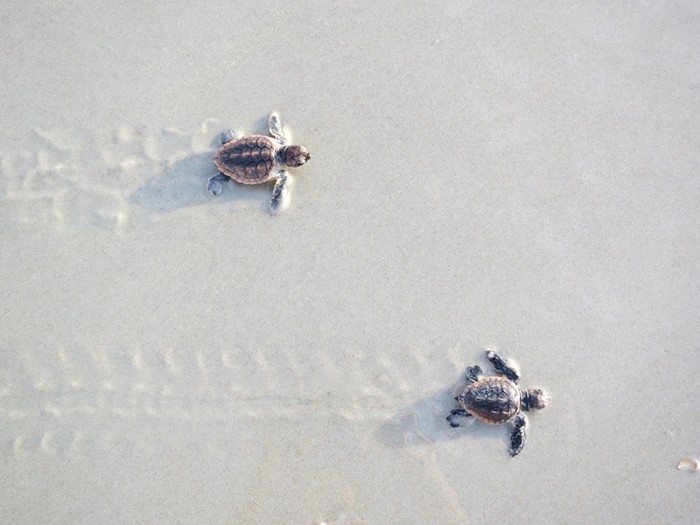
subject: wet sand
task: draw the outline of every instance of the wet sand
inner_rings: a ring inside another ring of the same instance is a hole
[[[0,95],[4,126],[0,127],[0,290],[3,300],[0,363],[0,523],[470,523],[494,519],[522,523],[696,523],[700,517],[697,473],[676,469],[681,459],[699,459],[700,237],[698,58],[697,8],[691,1],[665,6],[508,7],[482,3],[446,7],[417,2],[325,7],[313,3],[250,5],[93,6],[78,1],[49,10],[18,4],[4,11]],[[444,420],[467,365],[488,366],[483,351],[494,347],[520,364],[524,387],[544,387],[552,394],[552,406],[530,416],[529,440],[518,458],[507,456],[508,429],[469,422],[454,430]],[[218,198],[205,191],[220,130],[263,134],[271,109],[314,159],[295,172],[289,209],[274,217],[267,213],[272,186],[246,187],[230,183]]]

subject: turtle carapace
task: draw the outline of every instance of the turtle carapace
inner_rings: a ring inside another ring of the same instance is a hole
[[[276,179],[271,202],[271,209],[273,213],[286,205],[288,198],[289,174],[286,168],[296,168],[306,163],[311,157],[307,149],[297,145],[289,145],[282,128],[278,114],[273,112],[269,118],[269,136],[261,135],[249,135],[236,138],[232,131],[228,130],[221,135],[221,146],[217,152],[214,161],[220,173],[210,178],[207,187],[212,194],[218,195],[222,192],[224,182],[230,178],[242,184],[253,185],[264,183],[271,179]]]
[[[461,407],[451,411],[447,419],[452,427],[460,426],[455,420],[458,416],[465,417],[473,416],[480,421],[489,424],[501,424],[512,422],[510,456],[516,456],[524,446],[527,421],[523,411],[539,410],[546,407],[551,397],[541,389],[521,390],[518,386],[520,375],[516,367],[497,353],[489,349],[486,353],[487,359],[491,362],[499,376],[482,377],[482,369],[478,366],[469,367],[466,372],[467,384],[455,398]]]

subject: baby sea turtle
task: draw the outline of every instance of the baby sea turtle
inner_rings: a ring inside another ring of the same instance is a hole
[[[545,408],[550,400],[550,395],[541,389],[521,390],[517,385],[521,376],[514,365],[495,352],[490,350],[485,353],[487,358],[501,376],[489,377],[482,377],[482,370],[478,365],[467,368],[466,375],[467,384],[455,399],[461,407],[451,411],[447,419],[452,427],[460,426],[455,420],[456,416],[467,417],[473,416],[486,424],[503,424],[512,421],[510,455],[515,456],[522,450],[525,440],[526,416],[521,412]]]
[[[236,138],[233,131],[227,130],[221,134],[221,146],[217,152],[214,161],[220,173],[208,179],[207,189],[214,195],[218,195],[222,192],[224,182],[229,178],[243,184],[251,185],[262,184],[274,178],[275,182],[270,208],[273,213],[285,205],[288,197],[288,188],[289,174],[286,168],[291,167],[296,168],[306,163],[311,157],[307,149],[298,145],[289,145],[282,128],[278,113],[272,112],[269,118],[269,136],[261,135],[252,135]]]

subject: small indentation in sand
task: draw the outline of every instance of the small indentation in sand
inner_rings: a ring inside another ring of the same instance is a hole
[[[44,412],[48,413],[57,418],[61,417],[63,415],[64,411],[60,408],[52,403],[48,402],[44,407]]]
[[[175,357],[175,353],[173,348],[167,348],[163,354],[163,359],[165,363],[166,367],[168,371],[171,375],[176,375],[180,372],[180,368],[176,361]]]
[[[201,349],[197,351],[196,357],[197,365],[201,373],[205,380],[207,379],[209,374],[209,370],[206,361],[203,351]]]
[[[233,362],[231,358],[230,354],[228,350],[223,350],[221,355],[221,359],[222,363],[225,368],[230,369],[232,368],[234,363]]]
[[[133,352],[132,357],[132,363],[135,369],[141,371],[144,369],[142,356],[140,351],[138,350],[137,350]]]
[[[26,417],[27,416],[27,412],[23,410],[17,409],[10,409],[7,413],[7,418],[10,419],[21,419]]]
[[[81,449],[83,444],[85,440],[84,432],[78,430],[73,433],[72,440],[69,447],[69,452],[74,453]]]
[[[135,383],[132,388],[132,391],[138,393],[142,393],[147,394],[152,392],[151,388],[148,384],[141,382],[137,383]]]
[[[40,442],[41,449],[45,452],[50,453],[56,453],[56,449],[52,442],[53,436],[51,432],[45,432]]]
[[[134,128],[128,125],[121,125],[118,129],[116,135],[119,142],[123,143],[127,143],[133,141],[135,132]]]
[[[23,436],[18,436],[14,439],[13,444],[13,451],[15,455],[19,454],[22,449],[24,441],[24,440]]]
[[[356,525],[364,523],[364,520],[353,519],[345,513],[339,513],[335,518],[318,522],[318,525]]]

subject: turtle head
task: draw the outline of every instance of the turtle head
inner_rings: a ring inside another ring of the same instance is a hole
[[[286,167],[299,167],[306,163],[311,157],[308,151],[305,147],[297,145],[284,146],[282,153],[282,158]]]
[[[541,389],[529,389],[521,393],[521,404],[524,410],[539,410],[546,407],[551,399],[548,393]]]

